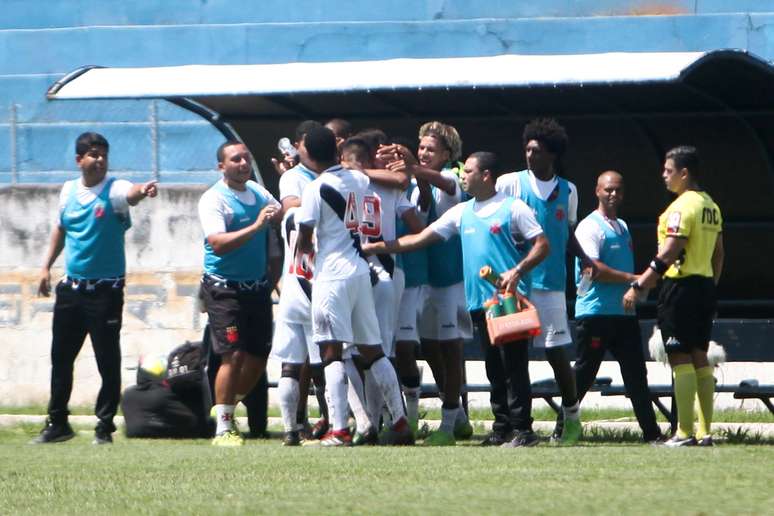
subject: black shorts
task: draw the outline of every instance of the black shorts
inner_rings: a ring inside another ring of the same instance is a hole
[[[701,276],[690,276],[680,279],[668,279],[664,280],[659,296],[657,310],[658,323],[667,352],[678,352],[689,353],[694,349],[706,351],[708,347],[717,303],[715,285],[712,278]]]
[[[206,275],[201,284],[201,296],[208,312],[212,348],[216,355],[241,350],[258,357],[267,358],[270,352],[272,337],[272,302],[268,285],[256,286],[252,288],[244,288],[230,282],[226,283],[210,280]]]

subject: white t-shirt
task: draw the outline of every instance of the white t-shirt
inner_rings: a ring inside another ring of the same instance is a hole
[[[81,178],[76,179],[65,182],[60,192],[58,204],[58,212],[60,216],[64,209],[68,200],[72,187],[76,188],[75,194],[78,202],[82,205],[86,205],[94,201],[102,192],[108,179],[107,175],[101,182],[91,187],[86,187],[83,183]],[[113,211],[118,214],[125,215],[129,212],[129,206],[127,196],[133,184],[127,180],[117,179],[112,182],[109,194],[109,198]],[[56,223],[58,226],[61,220],[57,218]]]
[[[363,240],[378,241],[383,240],[388,241],[396,239],[396,217],[401,217],[408,210],[414,208],[403,191],[393,188],[386,187],[375,183],[371,183],[368,190],[370,198],[366,197],[364,204],[363,218],[366,223],[361,233]],[[375,271],[380,274],[385,270],[384,265],[378,256],[370,255],[367,259],[373,266]],[[392,259],[394,264],[395,255],[391,254]],[[373,199],[379,200],[377,204]]]
[[[233,212],[226,198],[214,188],[209,188],[202,196],[198,204],[198,211],[205,238],[211,235],[225,232],[233,217]],[[250,188],[247,188],[243,191],[230,189],[239,201],[246,205],[251,206],[257,202],[256,196]],[[262,194],[269,204],[273,204],[281,209],[280,203],[272,196],[272,194],[261,185],[253,181],[248,181],[247,184],[258,190]]]
[[[437,187],[432,189],[436,210],[436,216],[439,218],[447,211],[454,206],[460,203],[462,196],[462,194],[456,174],[450,170],[443,170],[439,173],[444,177],[453,181],[455,188],[454,193],[450,195],[442,189]]]
[[[278,307],[277,318],[288,322],[306,324],[310,323],[311,313],[311,285],[314,274],[313,264],[314,256],[298,252],[297,245],[298,228],[296,218],[300,207],[293,207],[286,211],[282,221],[281,230],[285,250],[284,254],[282,280],[282,288]]]
[[[301,206],[296,215],[297,223],[316,228],[316,247],[314,265],[316,281],[347,279],[358,275],[369,274],[369,267],[360,249],[360,231],[363,220],[362,215],[365,198],[368,194],[369,180],[365,174],[336,165],[323,172],[317,179],[306,186],[303,193]]]
[[[501,175],[496,182],[496,190],[510,196],[519,198],[520,190],[520,182],[518,178],[519,171]],[[547,181],[543,181],[536,178],[532,171],[528,171],[528,177],[533,193],[541,199],[546,200],[555,189],[558,182],[557,175]],[[571,227],[577,223],[577,215],[578,199],[577,188],[573,183],[568,181],[569,190],[568,209],[568,221]]]
[[[433,231],[446,240],[458,234],[463,214],[469,202],[473,202],[473,211],[475,215],[484,218],[490,216],[496,212],[507,199],[505,194],[498,192],[492,197],[484,201],[468,201],[457,205],[448,210],[437,220],[429,226]],[[524,239],[530,240],[542,234],[543,230],[528,205],[519,199],[515,199],[511,206],[511,232],[516,240]]]
[[[288,197],[298,197],[300,201],[304,188],[319,175],[300,164],[285,172],[280,176],[279,185],[279,198],[280,202]]]
[[[593,217],[588,216],[579,223],[575,231],[575,235],[578,242],[585,253],[589,258],[598,260],[600,257],[600,251],[604,243],[605,237],[605,233]],[[604,218],[605,221],[616,234],[620,235],[627,231],[628,227],[623,219],[618,218],[614,220]]]

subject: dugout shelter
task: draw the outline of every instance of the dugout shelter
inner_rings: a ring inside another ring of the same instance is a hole
[[[633,231],[637,269],[641,270],[655,253],[655,219],[671,200],[660,177],[664,152],[677,144],[696,145],[702,157],[702,184],[723,209],[725,222],[726,266],[720,286],[720,317],[767,319],[774,315],[774,270],[768,264],[774,253],[774,66],[744,51],[723,50],[708,52],[618,53],[571,55],[505,55],[481,57],[239,65],[199,65],[141,68],[81,67],[55,83],[47,92],[48,100],[161,98],[203,116],[226,137],[244,141],[254,154],[265,185],[276,190],[277,179],[268,158],[277,155],[276,142],[280,137],[292,135],[295,125],[303,119],[325,120],[336,117],[350,120],[356,128],[378,127],[391,135],[415,139],[419,125],[429,120],[441,120],[457,127],[463,139],[463,155],[479,150],[494,150],[514,171],[525,167],[520,134],[526,121],[539,116],[556,117],[567,129],[571,141],[562,165],[563,175],[579,186],[581,218],[596,206],[594,189],[596,175],[611,168],[623,173],[628,191],[622,214]]]

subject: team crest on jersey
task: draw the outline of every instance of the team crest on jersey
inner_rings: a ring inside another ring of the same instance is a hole
[[[239,338],[239,334],[238,329],[235,325],[227,327],[225,332],[226,336],[226,340],[231,344],[238,342]]]
[[[565,210],[564,210],[563,206],[559,206],[556,210],[555,215],[557,220],[561,222],[562,221],[566,218]]]
[[[490,227],[489,229],[491,234],[500,234],[501,232],[501,225],[498,223],[493,223]]]
[[[97,218],[102,218],[104,214],[105,209],[105,205],[101,203],[97,203],[94,207],[94,216]]]
[[[594,349],[600,349],[602,345],[601,338],[599,337],[592,337],[591,342],[591,348]]]
[[[678,210],[670,213],[667,220],[667,224],[666,233],[669,234],[675,234],[679,232],[680,225],[681,219],[681,214]]]

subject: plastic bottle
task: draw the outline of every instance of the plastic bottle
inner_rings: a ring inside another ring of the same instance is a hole
[[[484,307],[486,314],[486,318],[494,318],[503,315],[503,308],[499,301],[493,298],[484,302]]]
[[[496,287],[499,279],[499,275],[493,270],[491,266],[486,265],[480,268],[479,274],[482,279],[490,283]]]
[[[507,292],[503,296],[502,304],[505,314],[513,314],[518,312],[518,310],[516,302],[516,298],[513,293]]]
[[[287,137],[284,137],[279,140],[277,145],[279,150],[285,155],[294,158],[299,154],[296,148],[295,148]]]
[[[581,276],[581,278],[577,287],[577,296],[584,296],[588,291],[591,287],[592,283],[591,274],[588,272],[584,272]]]

